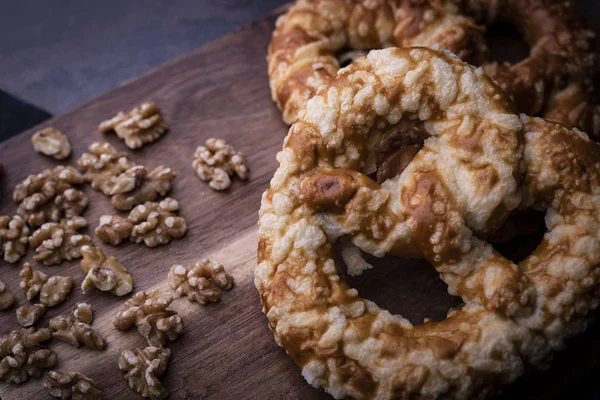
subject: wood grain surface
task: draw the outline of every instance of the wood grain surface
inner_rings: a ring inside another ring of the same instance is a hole
[[[185,326],[184,335],[168,346],[172,351],[169,367],[162,381],[169,387],[172,399],[327,399],[327,395],[307,384],[292,361],[275,343],[261,309],[252,274],[256,262],[257,216],[261,197],[276,167],[275,155],[287,130],[271,100],[267,82],[265,55],[275,16],[268,16],[147,74],[42,125],[57,127],[70,137],[74,154],[68,161],[72,166],[92,141],[106,140],[125,152],[125,146],[113,135],[101,135],[97,129],[98,122],[147,99],[155,101],[162,109],[171,129],[160,141],[130,154],[133,161],[151,167],[162,165],[174,168],[178,175],[170,195],[180,201],[181,215],[187,219],[188,231],[186,237],[154,249],[128,242],[116,247],[101,244],[92,234],[101,214],[114,213],[108,197],[85,187],[91,203],[84,215],[90,224],[88,232],[108,255],[114,255],[130,270],[136,291],[157,288],[168,290],[167,272],[174,263],[191,263],[201,258],[212,258],[223,263],[237,281],[233,291],[223,293],[221,302],[204,307],[181,298],[171,305],[182,316]],[[49,318],[67,312],[76,301],[91,302],[95,316],[94,327],[107,338],[108,345],[105,351],[77,349],[53,340],[50,345],[59,355],[59,370],[80,372],[96,380],[106,399],[129,399],[142,398],[129,388],[117,366],[120,350],[144,346],[144,341],[136,331],[120,332],[113,328],[112,319],[125,299],[95,291],[83,295],[79,287],[84,275],[77,261],[50,267],[34,264],[46,273],[73,276],[75,288],[67,301],[60,306],[49,310],[39,326],[46,325]],[[460,303],[447,294],[445,286],[432,267],[423,261],[387,258],[378,263],[377,268],[349,282],[366,297],[418,324],[426,316],[442,319],[448,308]],[[519,381],[505,394],[505,398],[551,399],[570,392],[600,359],[595,339],[600,331],[596,323],[588,332],[570,343],[567,350],[558,355],[550,371],[533,373]],[[191,165],[195,148],[210,136],[224,138],[247,155],[251,173],[248,183],[235,182],[229,191],[222,193],[213,191],[196,177]],[[29,174],[58,164],[33,152],[29,131],[0,144],[0,156],[6,167],[0,182],[0,214],[13,214],[17,208],[11,197],[12,188]],[[18,327],[14,310],[26,301],[18,287],[20,266],[0,262],[0,279],[18,296],[18,304],[0,314],[0,335]],[[0,399],[5,400],[28,399],[51,399],[38,379],[18,386],[0,383]],[[502,253],[516,257],[530,249],[536,238],[503,246]],[[31,260],[34,252],[30,250],[26,259]]]

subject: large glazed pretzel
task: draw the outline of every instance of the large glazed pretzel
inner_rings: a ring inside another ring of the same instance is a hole
[[[465,61],[477,65],[483,65],[486,72],[511,96],[519,111],[532,115],[540,115],[558,122],[581,128],[596,138],[600,137],[600,109],[594,104],[592,79],[594,60],[591,43],[593,35],[584,25],[572,4],[563,0],[297,0],[287,13],[278,19],[269,48],[268,62],[272,97],[283,112],[284,121],[290,124],[297,120],[300,113],[319,86],[332,80],[340,66],[335,54],[348,48],[366,50],[394,46],[437,46],[452,51]],[[516,64],[485,62],[487,51],[483,25],[489,25],[499,21],[508,22],[521,31],[530,48],[530,56]]]
[[[539,119],[519,119],[507,97],[481,72],[448,54],[422,48],[377,50],[346,68],[308,102],[306,113],[293,125],[277,158],[280,164],[262,201],[259,223],[259,246],[255,282],[276,340],[298,364],[310,385],[323,388],[336,398],[379,399],[402,398],[487,398],[522,375],[527,366],[544,366],[566,338],[583,330],[599,299],[600,227],[600,150],[583,134]],[[341,279],[333,259],[335,241],[344,236],[364,251],[380,257],[387,254],[428,259],[448,285],[450,293],[463,297],[465,307],[450,312],[445,320],[416,326],[364,299]],[[537,250],[519,265],[509,262],[476,236],[494,230],[523,199],[528,205],[547,209],[548,232]],[[367,176],[379,144],[394,127],[420,125],[429,136],[403,172],[379,185]]]

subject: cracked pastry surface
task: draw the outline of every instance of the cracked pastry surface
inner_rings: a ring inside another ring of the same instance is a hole
[[[277,159],[280,165],[263,197],[259,218],[259,244],[255,283],[276,341],[295,360],[309,384],[321,387],[336,398],[488,398],[523,374],[527,367],[546,367],[553,351],[564,347],[564,340],[586,328],[589,312],[599,306],[600,219],[600,150],[584,133],[542,120],[518,116],[506,95],[479,69],[472,68],[451,55],[425,48],[376,50],[341,71],[330,83],[321,87],[307,105],[306,112],[291,128]],[[343,237],[362,250],[378,257],[391,253],[398,256],[424,258],[435,267],[453,295],[461,296],[466,306],[449,312],[446,320],[414,326],[400,315],[393,315],[361,297],[340,278],[333,257],[333,244]],[[494,231],[514,208],[523,203],[545,208],[548,231],[538,249],[517,265],[505,259],[477,235]],[[378,145],[391,126],[408,121],[422,121],[428,137],[401,174],[379,184],[365,174],[372,173]]]

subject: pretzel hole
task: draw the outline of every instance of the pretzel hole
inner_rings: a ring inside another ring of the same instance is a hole
[[[487,27],[485,38],[488,46],[489,54],[488,59],[492,62],[508,62],[514,64],[519,62],[526,58],[530,55],[529,45],[525,42],[522,36],[513,25],[506,23],[498,23]]]
[[[366,270],[359,276],[351,276],[347,274],[348,268],[341,255],[342,243],[336,243],[336,264],[340,275],[346,281],[349,286],[358,290],[360,296],[376,303],[381,307],[388,310],[393,314],[399,314],[408,319],[414,325],[421,325],[426,317],[434,321],[440,321],[445,319],[450,308],[461,307],[463,303],[461,297],[451,296],[448,292],[448,287],[440,278],[438,273],[431,264],[422,259],[412,259],[389,256],[378,258],[361,251],[362,257],[374,268]]]
[[[545,213],[532,209],[525,209],[510,215],[502,226],[487,239],[500,254],[514,263],[518,263],[523,260],[535,250],[541,242],[546,231],[544,220]]]

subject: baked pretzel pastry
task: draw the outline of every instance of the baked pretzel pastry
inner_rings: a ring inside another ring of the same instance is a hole
[[[272,97],[282,111],[284,121],[290,125],[297,120],[308,99],[314,95],[318,87],[334,78],[340,66],[335,55],[346,50],[365,50],[389,47],[436,46],[452,51],[465,61],[482,67],[510,95],[520,112],[540,116],[583,129],[596,139],[600,139],[600,108],[593,103],[593,73],[594,59],[591,41],[594,34],[587,30],[572,4],[562,0],[297,0],[287,13],[279,18],[269,47],[268,64]],[[486,26],[500,21],[509,23],[521,31],[530,48],[530,56],[518,63],[486,63],[487,48],[484,36]]]
[[[404,398],[487,398],[522,375],[528,366],[542,367],[548,364],[552,351],[561,348],[565,338],[583,330],[599,299],[600,149],[583,134],[539,119],[519,119],[509,98],[482,72],[448,54],[424,48],[376,50],[342,70],[307,103],[306,112],[291,128],[278,157],[279,167],[263,197],[259,218],[258,264],[254,281],[276,340],[294,360],[311,386],[322,387],[336,398],[377,399]],[[362,298],[342,280],[334,261],[334,243],[342,237],[373,256],[423,257],[434,266],[452,293],[463,298],[464,307],[450,312],[445,320],[416,326]],[[497,228],[511,210],[520,204],[524,196],[524,203],[547,208],[548,232],[537,250],[517,266],[497,253],[481,236]],[[421,125],[429,137],[401,174],[379,184],[369,178],[378,145],[396,127]],[[523,150],[523,121],[527,131]],[[522,182],[523,165],[528,167]]]

